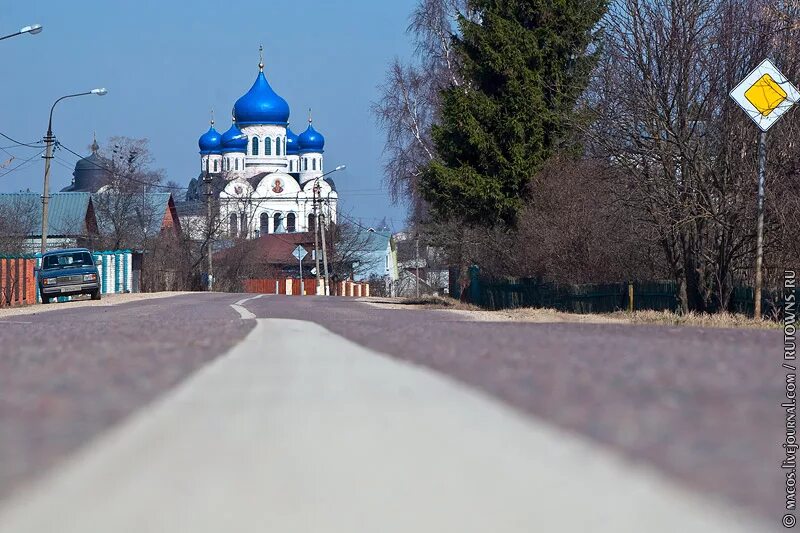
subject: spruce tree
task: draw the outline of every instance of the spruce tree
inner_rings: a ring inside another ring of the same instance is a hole
[[[439,220],[458,220],[474,224],[514,223],[517,212],[523,206],[530,181],[567,133],[577,99],[585,89],[595,61],[597,26],[606,9],[606,0],[471,0],[469,4],[476,16],[459,20],[460,32],[455,48],[459,56],[464,85],[443,90],[441,116],[432,133],[438,156],[425,170],[421,178],[421,194],[430,204],[433,216]]]

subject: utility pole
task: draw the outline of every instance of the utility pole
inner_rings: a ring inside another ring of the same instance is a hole
[[[320,224],[320,228],[322,245],[323,263],[324,267],[325,285],[325,295],[330,296],[330,282],[328,266],[327,251],[326,241],[325,234],[325,222],[326,220],[323,215],[323,224]]]
[[[759,321],[762,317],[762,308],[761,304],[762,294],[762,286],[763,280],[762,276],[763,256],[763,238],[764,216],[765,178],[766,154],[766,131],[761,131],[759,139],[758,152],[758,194],[757,205],[758,209],[757,214],[757,243],[755,273],[754,304],[754,318]]]
[[[45,166],[42,200],[43,204],[42,213],[42,226],[41,245],[40,250],[43,255],[46,252],[48,231],[49,185],[50,163],[53,156],[53,147],[55,140],[52,129],[53,115],[56,106],[61,100],[87,95],[95,95],[102,96],[108,93],[105,88],[97,88],[90,91],[62,96],[55,101],[52,106],[50,111],[47,131],[44,139],[46,143]],[[38,29],[38,31],[29,30],[30,33],[37,33],[41,30],[41,26],[35,25]],[[31,28],[37,29],[33,27],[27,27]]]
[[[51,161],[53,158],[53,144],[55,139],[53,135],[51,126],[50,124],[44,139],[46,143],[46,152],[44,157],[45,161],[45,168],[42,199],[42,219],[41,240],[40,253],[44,254],[47,248],[48,226],[49,204],[49,180]]]
[[[207,264],[208,273],[207,288],[209,292],[213,291],[213,266],[212,251],[213,229],[212,217],[213,213],[211,197],[212,197],[212,178],[209,171],[209,157],[207,154],[205,164],[205,175],[203,180],[206,185],[207,228],[206,240]]]
[[[315,239],[314,244],[314,253],[316,265],[316,271],[315,269],[317,293],[321,283],[320,265],[319,256],[319,236],[320,226],[317,206],[318,204],[318,196],[320,191],[318,179],[315,183],[313,190],[314,236]]]

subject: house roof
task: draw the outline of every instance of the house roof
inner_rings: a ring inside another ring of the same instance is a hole
[[[205,202],[199,201],[185,201],[181,202],[175,202],[176,211],[179,217],[190,216],[206,216],[207,212],[207,208]]]
[[[133,204],[132,216],[141,217],[138,221],[145,224],[148,235],[157,235],[164,226],[165,217],[170,216],[171,193],[165,192],[149,192],[144,194],[130,193]],[[101,233],[108,233],[113,232],[113,225],[110,215],[107,210],[102,207],[105,201],[106,195],[117,194],[112,191],[106,191],[92,194],[97,213],[98,227]]]
[[[87,232],[87,215],[91,217],[91,194],[84,192],[60,192],[51,194],[48,209],[48,236],[85,236]],[[41,236],[42,215],[41,208],[41,196],[37,193],[2,193],[0,197],[0,206],[8,207],[23,206],[30,210],[32,228],[29,233],[30,237]]]
[[[314,247],[314,232],[300,232],[296,233],[268,234],[244,243],[236,246],[250,246],[254,248],[253,252],[259,263],[274,265],[295,265],[299,262],[292,254],[298,245],[303,246],[309,254],[303,261],[310,261],[312,251]],[[235,246],[218,252],[218,255],[223,256],[234,253],[237,248]]]
[[[391,232],[384,232],[364,229],[360,229],[358,233],[358,242],[363,244],[363,249],[360,251],[369,252],[385,252],[392,237]]]

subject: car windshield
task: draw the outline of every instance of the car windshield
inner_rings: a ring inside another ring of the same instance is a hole
[[[60,254],[46,255],[43,260],[43,269],[46,270],[78,267],[93,266],[93,262],[90,253],[83,251],[77,251]]]

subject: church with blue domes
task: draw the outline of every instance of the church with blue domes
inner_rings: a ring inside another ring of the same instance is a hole
[[[267,234],[314,231],[314,189],[317,184],[318,211],[322,221],[336,222],[338,196],[334,182],[328,177],[323,178],[325,137],[314,128],[309,112],[308,127],[298,136],[289,127],[290,109],[288,103],[274,91],[265,77],[263,59],[259,63],[259,72],[251,89],[234,103],[231,126],[223,134],[216,131],[213,118],[209,130],[198,139],[201,168],[200,177],[190,183],[187,200],[200,200],[204,197],[206,184],[210,183],[213,195],[218,199],[222,225],[221,232],[229,237],[252,238]]]

